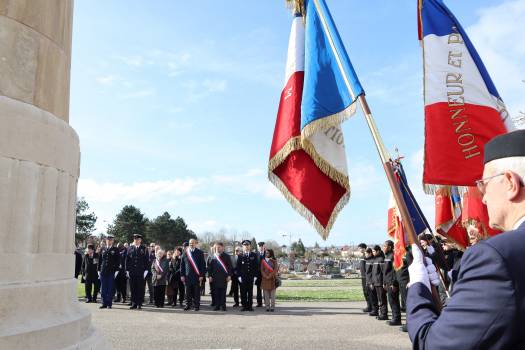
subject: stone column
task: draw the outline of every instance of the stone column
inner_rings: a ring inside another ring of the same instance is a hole
[[[100,348],[106,345],[92,327],[90,312],[78,304],[74,272],[74,256],[75,208],[80,156],[78,136],[68,123],[73,0],[0,0],[0,349],[65,349]]]

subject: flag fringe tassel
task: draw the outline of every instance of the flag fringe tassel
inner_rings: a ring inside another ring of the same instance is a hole
[[[330,231],[338,215],[344,206],[348,203],[350,196],[350,191],[347,192],[339,201],[334,209],[326,227],[323,226],[317,219],[313,213],[309,210],[296,198],[290,193],[288,189],[278,176],[271,171],[269,171],[268,176],[269,180],[278,188],[293,208],[311,224],[321,236],[323,240],[327,239]]]
[[[303,128],[301,132],[301,139],[304,140],[308,138],[313,135],[316,131],[321,130],[326,130],[332,127],[339,127],[343,122],[351,117],[356,111],[356,104],[354,99],[350,105],[343,110],[339,112],[329,116],[324,117],[310,123]]]

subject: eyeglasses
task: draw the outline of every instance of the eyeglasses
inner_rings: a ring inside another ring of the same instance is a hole
[[[475,182],[478,189],[481,194],[484,195],[486,190],[486,187],[489,181],[496,177],[504,175],[506,173],[500,173],[495,175],[478,180]]]

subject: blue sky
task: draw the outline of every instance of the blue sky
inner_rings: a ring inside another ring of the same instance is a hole
[[[79,182],[79,196],[84,196],[99,218],[97,233],[101,232],[125,204],[134,204],[152,219],[167,210],[173,216],[182,216],[195,232],[225,230],[286,243],[283,233],[291,234],[294,240],[300,237],[308,246],[321,241],[320,237],[268,182],[266,173],[268,157],[279,99],[283,83],[291,15],[281,0],[251,1],[186,1],[93,0],[75,2],[72,65],[70,122],[79,135],[81,144],[81,174]],[[416,0],[382,0],[368,1],[326,0],[367,96],[386,146],[392,151],[396,146],[405,157],[405,164],[412,187],[429,219],[433,221],[433,198],[421,192],[423,132],[422,64],[416,29]],[[525,0],[448,0],[447,4],[463,24],[477,48],[513,116],[525,108],[525,38]],[[343,125],[353,197],[340,215],[325,245],[383,241],[386,236],[386,215],[389,191],[377,154],[362,115],[358,113]]]

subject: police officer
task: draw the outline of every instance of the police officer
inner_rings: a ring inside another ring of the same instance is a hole
[[[238,280],[240,284],[242,311],[254,311],[252,306],[253,304],[253,286],[257,279],[259,269],[257,257],[257,254],[251,251],[251,241],[247,240],[242,241],[243,249],[243,253],[237,258],[237,272]]]
[[[98,271],[101,284],[101,289],[102,305],[98,308],[102,309],[107,308],[112,308],[112,301],[114,293],[114,283],[115,277],[118,272],[120,261],[119,249],[113,245],[114,241],[114,237],[111,235],[106,236],[106,246],[101,249],[98,267]]]
[[[133,244],[129,247],[126,258],[126,273],[130,283],[131,299],[131,305],[130,309],[141,309],[144,300],[145,286],[145,277],[148,271],[149,261],[148,253],[146,247],[142,245],[142,236],[139,234],[135,234]]]
[[[377,295],[372,279],[372,275],[374,263],[373,251],[370,247],[365,250],[365,276],[366,286],[368,291],[368,295],[370,302],[371,309],[369,313],[370,316],[378,316],[378,302]]]
[[[119,243],[117,247],[119,250],[119,271],[116,277],[115,282],[115,288],[117,292],[115,302],[121,302],[126,303],[127,295],[127,290],[126,286],[127,282],[125,267],[125,262],[126,258],[127,250],[122,243]]]
[[[256,293],[257,292],[256,296],[257,302],[257,307],[262,307],[263,293],[262,294],[261,284],[262,278],[261,271],[262,270],[258,269],[256,285],[257,287]],[[266,242],[258,242],[258,252],[257,256],[258,260],[258,264],[260,265],[261,261],[265,259],[266,248],[265,243]]]
[[[370,299],[367,285],[366,284],[366,263],[365,254],[367,247],[368,246],[364,243],[360,243],[358,246],[359,251],[362,255],[360,260],[359,261],[359,266],[362,285],[363,293],[365,300],[367,304],[367,307],[363,309],[363,312],[368,313],[372,311],[372,308]]]
[[[399,297],[399,284],[396,278],[396,275],[393,264],[394,258],[394,242],[390,240],[386,240],[383,246],[383,251],[385,255],[383,269],[383,281],[384,289],[386,290],[388,302],[391,308],[392,314],[392,320],[388,321],[387,320],[387,324],[393,326],[397,326],[401,325],[401,315]]]

